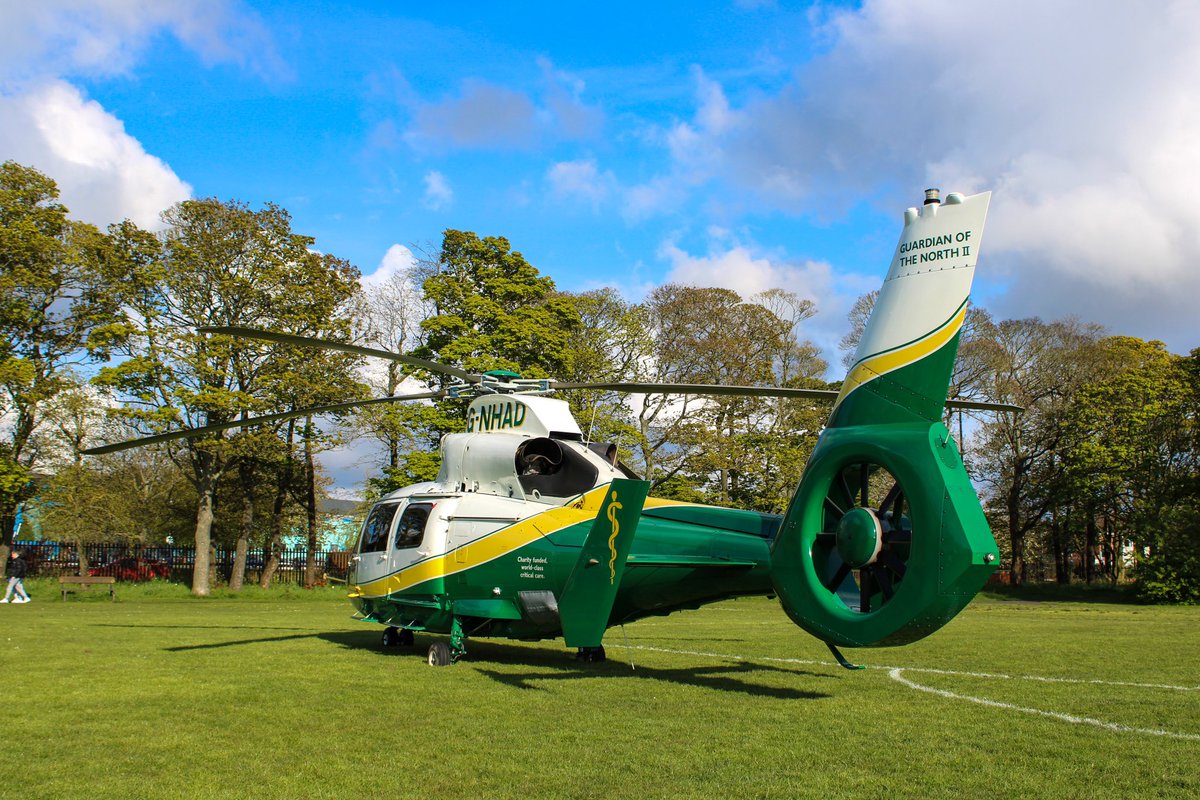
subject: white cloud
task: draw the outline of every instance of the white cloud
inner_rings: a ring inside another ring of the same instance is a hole
[[[740,115],[732,109],[720,84],[708,78],[698,66],[692,69],[698,110],[691,121],[677,121],[661,135],[670,156],[671,170],[626,190],[622,212],[627,220],[635,221],[659,214],[666,214],[678,210],[686,200],[691,189],[707,182],[719,173],[725,163],[723,138],[740,124]]]
[[[832,266],[828,262],[807,260],[799,262],[756,252],[755,248],[739,243],[729,243],[730,232],[718,228],[710,232],[714,235],[706,255],[692,255],[672,241],[666,241],[659,247],[658,256],[671,265],[664,282],[694,286],[732,289],[746,299],[769,289],[780,288],[814,302],[818,314],[802,324],[801,335],[811,339],[823,352],[823,356],[831,366],[830,377],[838,377],[840,358],[837,346],[845,331],[845,319],[850,307],[858,295],[876,287],[877,279],[839,273],[835,278]]]
[[[618,189],[616,178],[611,171],[599,169],[594,159],[584,159],[575,161],[559,162],[552,165],[546,175],[552,193],[558,197],[579,199],[588,204],[595,210]]]
[[[537,64],[541,74],[540,91],[527,92],[478,78],[464,79],[458,93],[429,103],[418,99],[402,74],[396,72],[376,76],[373,92],[411,113],[411,122],[403,138],[415,149],[426,152],[444,152],[457,149],[478,150],[532,150],[547,142],[581,140],[594,136],[604,121],[602,111],[582,99],[585,84],[574,76],[556,69],[548,60],[539,57]]]
[[[390,246],[374,271],[362,277],[361,282],[365,287],[379,287],[386,283],[394,276],[403,275],[412,269],[417,263],[417,259],[409,248],[397,243]]]
[[[524,93],[481,80],[464,81],[460,95],[434,103],[424,104],[416,109],[413,126],[406,137],[413,146],[423,150],[441,151],[453,148],[473,149],[491,147],[502,149],[520,149],[532,146],[537,134],[536,109],[531,99]]]
[[[425,207],[436,211],[447,207],[452,204],[454,197],[453,191],[447,179],[441,172],[434,170],[427,173],[423,179],[425,189],[422,202]]]
[[[93,101],[86,100],[76,88],[61,81],[49,81],[15,97],[0,96],[0,150],[4,157],[38,169],[56,180],[63,201],[73,217],[102,226],[127,217],[147,229],[160,226],[159,213],[171,205],[189,197],[192,190],[163,161],[145,152],[140,143],[126,133],[122,122]]]
[[[165,29],[207,62],[235,62],[269,77],[286,77],[288,71],[278,57],[267,30],[256,14],[236,0],[39,0],[35,2],[5,2],[0,5],[0,84],[72,75],[109,76],[128,72],[151,39]]]
[[[700,111],[692,123],[675,127],[668,141],[676,188],[716,179],[779,208],[833,217],[864,201],[900,208],[915,204],[924,185],[959,191],[995,190],[980,278],[1002,272],[1010,290],[994,302],[1000,314],[1061,316],[1095,309],[1099,320],[1122,332],[1165,338],[1176,348],[1195,346],[1194,313],[1176,298],[1200,295],[1200,207],[1189,196],[1200,177],[1200,96],[1193,87],[1200,70],[1200,6],[1186,2],[1145,5],[1085,0],[1047,4],[1030,0],[988,4],[941,1],[869,0],[858,9],[834,12],[828,19],[829,52],[806,65],[789,88],[732,110],[701,80]],[[1128,291],[1141,303],[1117,302]]]
[[[0,5],[0,157],[35,167],[57,181],[63,202],[76,218],[102,225],[128,217],[144,227],[159,227],[158,213],[191,194],[191,188],[160,159],[150,154],[125,129],[123,122],[68,82],[68,78],[121,76],[132,71],[141,55],[154,38],[168,32],[207,63],[233,62],[273,79],[288,76],[259,17],[236,0],[40,0],[36,2],[5,2]]]

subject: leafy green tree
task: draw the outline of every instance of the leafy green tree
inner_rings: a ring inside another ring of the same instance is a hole
[[[446,229],[438,258],[426,267],[422,288],[424,301],[432,311],[421,323],[421,344],[412,350],[412,355],[475,372],[503,369],[515,371],[529,377],[560,376],[566,367],[564,356],[573,331],[579,326],[578,314],[571,302],[555,291],[553,280],[544,276],[502,237],[480,237],[472,233]],[[442,401],[433,405],[414,405],[402,412],[415,440],[423,440],[424,447],[401,455],[397,467],[385,469],[385,479],[373,482],[373,489],[382,493],[402,484],[435,478],[440,464],[434,453],[443,434],[465,429],[464,402]],[[427,377],[431,386],[443,387],[450,381],[441,374]]]
[[[163,214],[168,227],[162,236],[151,235],[126,222],[111,229],[121,254],[124,320],[115,343],[125,360],[102,369],[96,382],[122,392],[129,402],[120,413],[148,433],[226,423],[243,414],[270,412],[291,402],[309,403],[317,394],[310,387],[322,383],[319,372],[330,363],[313,354],[196,332],[196,327],[218,325],[258,327],[304,334],[324,332],[340,324],[337,310],[354,291],[358,272],[345,262],[312,251],[313,238],[293,233],[288,212],[269,204],[257,212],[240,203],[208,199],[181,202]],[[219,481],[244,458],[254,456],[253,433],[229,436],[219,433],[183,440],[173,452],[187,470],[197,496],[194,535],[197,550],[191,591],[202,596],[209,592],[214,502]]]
[[[451,229],[445,232],[435,271],[423,281],[424,298],[433,306],[433,314],[421,322],[426,340],[413,354],[476,372],[500,369],[523,371],[534,377],[556,376],[564,372],[563,356],[572,334],[579,324],[578,313],[567,299],[555,292],[553,280],[543,275],[502,237],[484,237]]]
[[[636,379],[652,354],[652,338],[649,331],[649,316],[644,305],[624,300],[615,289],[607,288],[576,294],[563,294],[573,304],[581,322],[570,339],[564,354],[564,370],[556,376],[565,381],[584,382],[618,382]],[[634,447],[639,437],[628,405],[629,396],[615,391],[579,390],[562,392],[560,397],[568,401],[588,441],[616,443],[620,460],[624,463],[636,462]]]
[[[1098,374],[1099,364],[1096,348],[1101,329],[1072,319],[1047,323],[1038,319],[1005,320],[992,327],[985,397],[1023,407],[1022,413],[996,413],[981,424],[973,449],[972,463],[983,488],[994,526],[1005,529],[1002,544],[1008,552],[1011,581],[1017,585],[1027,578],[1027,539],[1031,533],[1041,530],[1063,502],[1063,454],[1072,431],[1067,418],[1076,393]]]
[[[670,394],[650,394],[636,407],[642,459],[647,475],[659,492],[682,485],[675,479],[686,475],[691,485],[702,486],[708,501],[760,508],[778,508],[785,504],[798,481],[799,471],[820,427],[810,403],[750,397],[681,396]],[[642,364],[644,381],[728,385],[825,386],[817,377],[826,369],[814,345],[796,339],[797,326],[815,312],[811,303],[777,290],[745,301],[733,290],[668,285],[656,289],[646,301],[653,351]],[[829,408],[816,412],[822,422]]]
[[[1069,486],[1084,514],[1083,570],[1087,582],[1102,576],[1114,582],[1123,578],[1128,558],[1145,557],[1140,573],[1164,589],[1171,581],[1169,576],[1187,571],[1188,554],[1172,544],[1170,532],[1189,516],[1196,471],[1195,401],[1186,360],[1167,352],[1162,342],[1117,336],[1099,342],[1104,374],[1076,394],[1067,422],[1076,433],[1064,460]]]
[[[38,455],[30,446],[46,403],[70,385],[70,366],[105,354],[107,327],[116,315],[116,303],[107,269],[111,261],[110,241],[92,226],[67,219],[67,209],[57,201],[58,191],[54,181],[36,170],[8,161],[0,165],[0,386],[0,415],[10,415],[13,421],[0,447],[0,557],[7,557],[18,505],[32,494],[31,472]]]

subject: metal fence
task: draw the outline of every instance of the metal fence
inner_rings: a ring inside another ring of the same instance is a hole
[[[108,544],[94,544],[83,546],[88,575],[114,576],[119,581],[133,581],[164,580],[190,582],[195,558],[195,547]],[[16,542],[13,547],[23,553],[30,577],[53,577],[79,574],[80,565],[78,548],[74,545],[49,542]],[[273,583],[303,583],[307,556],[306,549],[281,550],[279,566],[272,578]],[[349,553],[344,551],[314,551],[318,579],[345,580]],[[228,581],[233,569],[235,551],[216,549],[209,566],[221,580]],[[266,561],[264,549],[250,549],[247,555],[245,577],[246,583],[258,583]]]

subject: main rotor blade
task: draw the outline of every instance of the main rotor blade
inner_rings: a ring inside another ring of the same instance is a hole
[[[645,394],[687,394],[721,396],[750,396],[817,399],[832,402],[839,396],[839,390],[757,386],[727,386],[703,384],[621,382],[598,383],[586,382],[556,382],[550,384],[557,390],[593,389]],[[947,400],[945,406],[952,409],[1017,412],[1024,411],[1023,407],[1009,404],[962,400]]]
[[[275,342],[297,346],[328,349],[361,355],[387,359],[430,371],[448,375],[473,384],[480,384],[480,376],[461,369],[414,357],[398,354],[390,351],[355,345],[347,343],[234,326],[203,326],[196,329],[200,333],[218,334],[244,338]]]
[[[951,409],[974,410],[1004,412],[1022,412],[1025,410],[1023,406],[1003,403],[997,403],[981,401],[957,400],[947,400],[945,406]]]
[[[806,398],[833,401],[839,396],[837,390],[749,386],[728,386],[701,384],[623,382],[598,383],[581,383],[553,382],[552,387],[557,390],[586,389],[597,389],[646,394],[686,394],[724,396],[750,396]]]
[[[269,423],[307,415],[317,415],[340,410],[376,404],[412,400],[440,398],[446,396],[444,391],[437,391],[406,395],[401,395],[316,406],[274,414],[242,419],[195,428],[184,429],[117,443],[99,446],[80,451],[84,455],[101,455],[174,440],[193,437],[208,433]]]

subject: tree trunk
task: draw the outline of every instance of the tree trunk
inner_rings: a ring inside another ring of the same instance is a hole
[[[1085,581],[1089,586],[1093,581],[1095,570],[1097,527],[1094,513],[1090,508],[1087,514],[1086,526],[1084,560],[1084,573]]]
[[[0,512],[0,558],[4,559],[1,563],[7,565],[10,551],[14,539],[16,519],[16,505],[9,506],[6,502],[4,508]]]
[[[1011,552],[1010,577],[1012,586],[1018,586],[1023,584],[1025,577],[1024,542],[1025,534],[1020,524],[1019,513],[1020,488],[1018,482],[1015,480],[1007,495],[1007,504],[1009,535]]]
[[[1069,584],[1070,578],[1065,539],[1064,524],[1056,512],[1051,523],[1051,544],[1053,551],[1055,563],[1055,580],[1057,584],[1064,585]]]
[[[284,467],[278,478],[273,506],[269,539],[265,548],[263,570],[260,579],[260,587],[264,589],[268,588],[280,564],[282,545],[282,534],[283,514],[286,503],[287,494],[293,479],[293,455],[295,422],[289,420],[286,440],[287,444],[286,457]]]
[[[243,588],[248,548],[254,521],[254,508],[253,469],[247,461],[243,460],[239,467],[239,474],[242,498],[242,510],[238,538],[236,542],[235,555],[229,580],[230,591],[238,592]]]
[[[75,546],[77,552],[78,572],[78,576],[88,576],[89,562],[87,550],[84,541],[76,539]]]
[[[312,441],[311,436],[306,436],[305,441],[306,512],[307,516],[307,548],[304,585],[307,590],[314,587],[316,583],[316,565],[315,561],[317,542],[317,517],[315,483],[315,466],[312,448]],[[307,423],[311,428],[311,417]]]
[[[195,556],[192,585],[192,593],[197,596],[206,596],[210,594],[210,564],[211,530],[214,514],[215,480],[206,477],[198,485],[198,502],[195,529]]]

